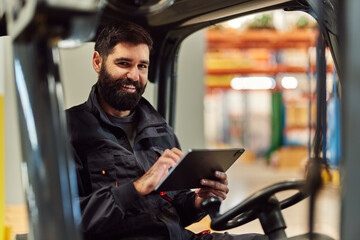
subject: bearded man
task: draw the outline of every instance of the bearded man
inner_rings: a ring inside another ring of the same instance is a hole
[[[154,191],[155,187],[164,179],[169,169],[175,165],[184,154],[173,131],[161,116],[142,95],[145,89],[148,78],[149,58],[152,42],[150,35],[141,27],[133,23],[125,22],[105,26],[98,32],[93,57],[93,68],[98,74],[98,81],[92,88],[88,100],[84,103],[66,110],[70,140],[73,149],[78,180],[79,198],[82,216],[82,229],[86,240],[153,239],[263,239],[262,235],[249,234],[238,236],[217,233],[197,235],[185,229],[185,227],[203,218],[206,214],[201,208],[201,202],[210,196],[216,196],[224,200],[228,192],[227,175],[222,172],[215,172],[216,180],[203,179],[201,182],[204,187],[195,191],[188,190],[168,192],[165,197]]]

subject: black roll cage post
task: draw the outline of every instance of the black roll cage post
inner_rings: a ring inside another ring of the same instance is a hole
[[[339,3],[339,10],[338,17],[340,45],[341,52],[340,59],[341,65],[343,72],[341,103],[341,130],[342,148],[341,171],[342,177],[341,188],[341,231],[340,239],[345,240],[358,239],[360,235],[360,230],[359,226],[360,220],[360,209],[359,205],[360,199],[360,190],[359,186],[360,180],[360,163],[359,159],[360,153],[360,147],[358,146],[360,133],[360,109],[359,105],[360,97],[360,54],[359,47],[360,31],[358,31],[360,19],[359,8],[360,10],[360,1],[356,0],[341,0]]]
[[[309,234],[310,240],[313,239],[314,227],[315,209],[316,199],[318,192],[322,186],[322,182],[321,173],[323,164],[328,171],[328,166],[326,158],[326,131],[327,127],[326,112],[326,60],[325,55],[326,47],[326,43],[324,35],[325,33],[323,24],[324,12],[320,2],[314,2],[314,8],[317,9],[317,13],[312,13],[317,17],[319,33],[316,49],[316,125],[312,148],[313,154],[310,150],[309,163],[305,185],[303,191],[308,193],[310,197],[309,210]],[[322,149],[322,156],[320,155]]]
[[[61,83],[59,73],[59,60],[58,49],[59,45],[73,47],[93,36],[97,25],[99,12],[96,5],[79,9],[51,6],[39,1],[29,1],[20,6],[14,5],[12,11],[8,11],[8,29],[13,41],[15,80],[22,154],[22,176],[28,208],[29,226],[29,238],[39,240],[62,240],[67,239],[78,240],[82,239],[80,232],[80,225],[81,217],[79,204],[77,200],[77,182],[74,163],[68,141]],[[28,17],[26,26],[21,24],[27,20],[21,19],[23,16]],[[23,11],[28,11],[25,15]]]

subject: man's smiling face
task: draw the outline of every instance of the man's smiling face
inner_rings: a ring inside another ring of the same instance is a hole
[[[149,57],[149,47],[145,44],[134,45],[129,43],[120,42],[114,47],[113,52],[108,55],[105,61],[102,58],[101,67],[98,72],[99,76],[98,80],[99,92],[108,105],[119,111],[123,111],[132,110],[138,103],[146,87],[148,77]]]

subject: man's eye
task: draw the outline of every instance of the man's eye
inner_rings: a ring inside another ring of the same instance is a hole
[[[119,62],[118,65],[124,66],[128,66],[131,65],[127,62]]]
[[[137,65],[140,67],[138,68],[142,68],[145,69],[149,67],[146,65],[140,64],[142,65]]]

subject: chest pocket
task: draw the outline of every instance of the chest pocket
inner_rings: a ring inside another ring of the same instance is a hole
[[[95,152],[89,154],[87,158],[88,164],[88,168],[93,191],[95,191],[103,187],[116,186],[116,171],[115,167],[113,154],[109,152]]]
[[[152,157],[149,159],[151,163],[151,165],[153,165],[163,153],[166,149],[161,147],[156,146],[152,146],[150,149],[150,150]]]
[[[122,155],[114,154],[114,158],[115,166],[117,170],[116,174],[118,175],[116,177],[118,184],[122,184],[128,182],[128,181],[132,181],[138,178],[145,173],[140,166],[135,156],[133,155]]]

